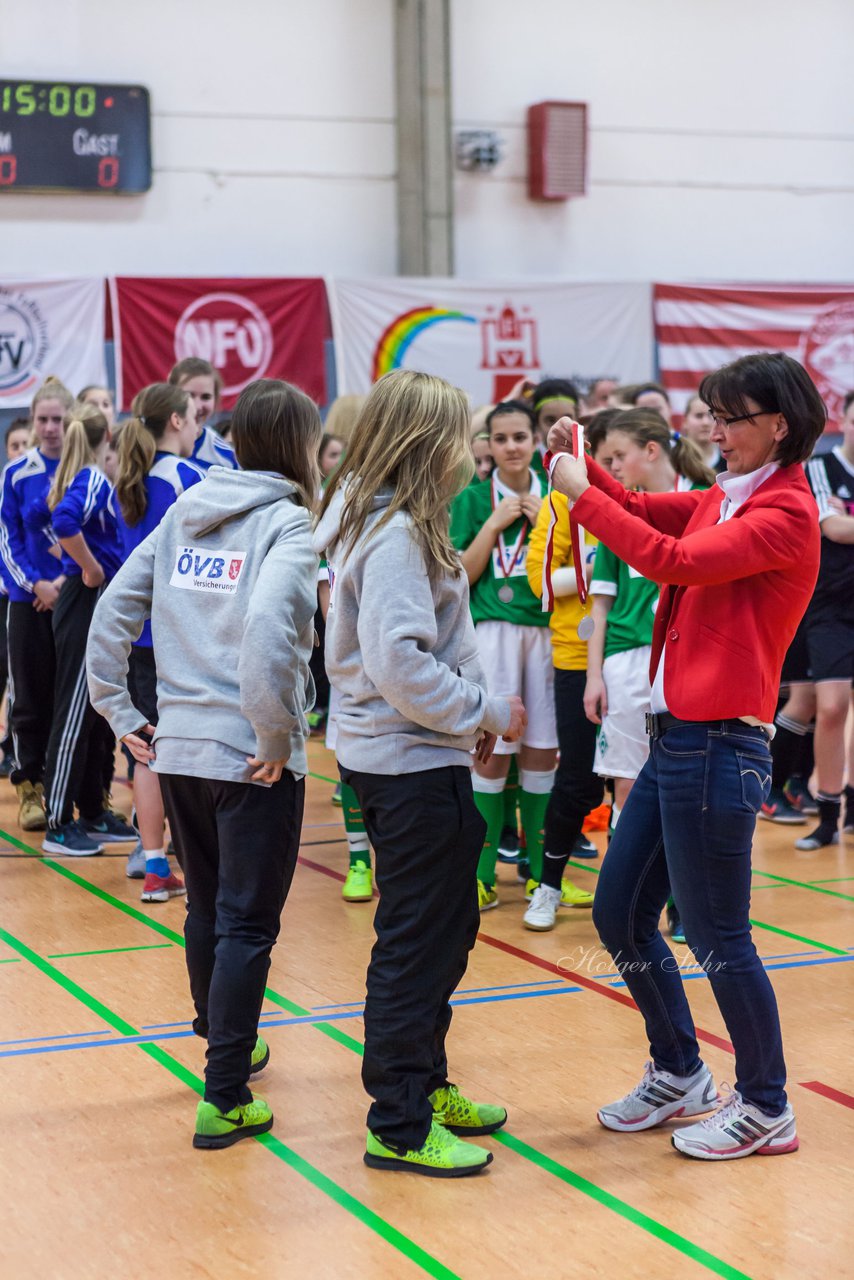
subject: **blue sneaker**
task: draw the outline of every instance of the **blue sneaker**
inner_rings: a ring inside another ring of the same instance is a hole
[[[57,828],[48,828],[42,846],[43,852],[71,856],[82,857],[99,855],[103,852],[101,845],[90,838],[80,822],[73,821]]]
[[[138,833],[136,829],[110,810],[104,810],[99,816],[93,819],[82,819],[81,823],[87,836],[103,844],[122,843],[138,840]]]

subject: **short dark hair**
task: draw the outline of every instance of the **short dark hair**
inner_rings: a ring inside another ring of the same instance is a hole
[[[490,411],[485,420],[485,424],[487,431],[491,432],[491,425],[497,417],[515,414],[521,414],[528,420],[533,435],[536,425],[536,416],[530,404],[520,400],[509,400],[500,402]]]
[[[656,382],[651,381],[640,384],[635,384],[632,388],[632,393],[630,399],[632,404],[636,404],[640,396],[646,393],[658,393],[663,397],[668,405],[670,404],[670,398],[668,393],[664,386]]]
[[[231,439],[240,468],[249,471],[272,471],[282,475],[295,484],[305,505],[311,507],[314,503],[319,485],[317,453],[322,434],[321,420],[316,404],[299,389],[284,381],[273,379],[262,379],[249,384],[240,395],[233,410]]]
[[[28,418],[22,417],[18,417],[9,423],[5,431],[4,443],[8,444],[9,437],[15,431],[23,429],[29,431],[32,429],[32,423]]]
[[[854,401],[854,390],[850,390],[845,396],[843,402],[843,414],[847,413],[850,406]]]
[[[565,399],[572,400],[577,406],[580,402],[581,398],[579,390],[570,380],[561,378],[548,378],[536,385],[531,393],[531,402],[536,413],[542,401],[549,399]]]
[[[706,376],[700,384],[699,395],[715,416],[726,417],[750,416],[747,399],[751,399],[765,412],[783,414],[788,425],[788,435],[778,444],[775,460],[784,466],[807,461],[826,426],[827,411],[815,385],[801,364],[783,352],[747,355]]]
[[[585,438],[590,447],[591,454],[595,456],[598,449],[603,442],[609,430],[617,427],[617,421],[626,411],[616,407],[601,409],[591,416],[585,427]]]

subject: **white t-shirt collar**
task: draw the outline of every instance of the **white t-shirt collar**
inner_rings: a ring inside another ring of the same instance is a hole
[[[727,514],[732,514],[779,468],[780,464],[776,462],[772,462],[744,475],[731,475],[727,472],[719,473],[716,477],[716,483],[723,492],[725,500],[724,504]]]

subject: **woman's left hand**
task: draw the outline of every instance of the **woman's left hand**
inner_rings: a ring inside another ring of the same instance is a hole
[[[552,470],[551,479],[553,488],[566,496],[574,503],[591,485],[587,475],[586,457],[574,458],[570,454],[560,458]]]
[[[255,769],[251,776],[251,781],[273,784],[280,780],[288,760],[288,756],[274,761],[265,761],[253,756],[247,758],[247,763]]]

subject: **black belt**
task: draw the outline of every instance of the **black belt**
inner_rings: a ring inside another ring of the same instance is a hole
[[[767,740],[768,734],[763,726],[753,726],[738,718],[699,721],[695,720],[686,721],[678,718],[667,712],[657,714],[645,713],[646,731],[651,740],[656,740],[672,728],[692,726],[708,729],[714,728],[724,734],[742,732],[746,729],[759,728]]]

